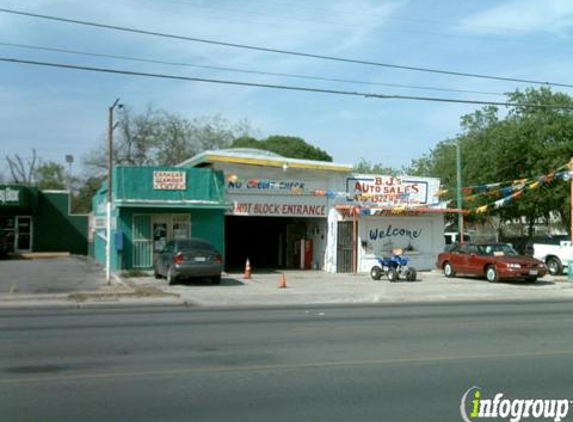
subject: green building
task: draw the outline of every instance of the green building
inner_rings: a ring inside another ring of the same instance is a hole
[[[111,270],[132,269],[148,269],[152,267],[155,255],[162,250],[167,241],[179,238],[195,237],[208,240],[223,253],[224,245],[225,186],[223,173],[205,168],[143,167],[115,167],[112,174],[111,241]],[[106,222],[107,184],[105,183],[93,199],[93,216],[90,231],[90,241],[93,241],[93,254],[97,261],[106,263]]]
[[[70,211],[70,195],[68,191],[46,190],[41,190],[37,188],[17,185],[0,185],[0,235],[7,240],[9,252],[14,253],[49,252],[68,252],[74,254],[87,254],[88,215],[73,215]]]

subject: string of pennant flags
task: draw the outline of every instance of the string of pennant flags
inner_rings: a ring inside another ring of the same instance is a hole
[[[519,190],[529,184],[533,184],[537,183],[542,184],[565,178],[572,169],[564,170],[570,167],[571,163],[561,166],[547,174],[532,178],[522,178],[501,182],[464,187],[461,188],[462,194],[471,196],[464,197],[464,199],[470,199],[481,194],[489,194],[500,193],[504,196],[508,195],[512,191]],[[441,197],[456,191],[456,188],[444,189],[438,191],[437,195]],[[538,187],[535,184],[533,188]]]
[[[498,209],[509,205],[521,197],[526,190],[534,190],[545,184],[560,180],[567,180],[573,176],[573,161],[552,171],[547,174],[532,178],[524,178],[503,182],[492,183],[466,187],[461,188],[464,202],[470,202],[483,197],[496,196],[501,198],[493,202],[465,211],[481,214],[493,209]],[[314,189],[305,188],[304,183],[277,181],[265,179],[247,178],[240,178],[236,175],[229,175],[226,181],[236,187],[257,187],[261,189],[275,189],[300,195],[307,195],[332,199],[338,198],[356,202],[361,206],[380,206],[378,202],[368,201],[369,198],[379,196],[379,193],[354,192]],[[407,203],[408,194],[396,194],[395,199],[407,202],[391,206],[393,210],[403,212],[420,208],[446,209],[457,198],[442,199],[446,194],[455,192],[455,189],[442,189],[435,194],[436,201],[429,204]]]
[[[483,195],[498,195],[503,197],[491,203],[479,206],[474,209],[468,211],[478,214],[482,214],[492,209],[498,209],[509,205],[521,197],[526,190],[534,190],[545,184],[558,180],[567,180],[573,176],[573,167],[571,162],[549,173],[538,177],[518,179],[512,181],[475,186],[462,188],[462,192],[474,194],[463,198],[464,201],[471,201]],[[457,198],[454,198],[444,201],[448,203],[454,202]],[[500,187],[507,183],[511,186]]]

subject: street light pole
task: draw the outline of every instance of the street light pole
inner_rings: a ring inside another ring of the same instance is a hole
[[[458,228],[460,239],[459,238],[460,243],[464,243],[464,223],[462,211],[461,212],[463,203],[462,198],[462,166],[461,149],[459,140],[456,145],[456,152],[457,174],[457,198],[458,218]]]
[[[109,107],[108,112],[107,150],[107,175],[108,179],[106,213],[106,281],[108,285],[111,284],[111,217],[112,195],[112,178],[113,156],[113,131],[115,127],[113,122],[114,118],[114,109],[119,103],[119,98],[117,98],[113,104]]]

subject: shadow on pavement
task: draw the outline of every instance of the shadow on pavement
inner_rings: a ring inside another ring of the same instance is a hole
[[[497,282],[491,284],[498,284],[520,286],[546,286],[555,285],[555,282],[543,279],[539,279],[535,282],[529,282],[523,279],[504,279]],[[458,280],[462,280],[482,282],[489,284],[486,278],[477,276],[458,275],[450,279],[445,279],[445,282]]]
[[[536,286],[540,286],[538,287],[544,286],[555,285],[556,283],[552,281],[544,280],[538,280],[535,282],[531,282],[520,280],[503,280],[498,283],[501,283],[509,285],[519,285]]]
[[[213,286],[211,279],[207,278],[196,278],[198,279],[183,280],[179,280],[173,285],[182,286]],[[239,280],[235,278],[227,278],[223,277],[220,283],[215,286],[231,287],[242,286],[246,284],[246,283]]]

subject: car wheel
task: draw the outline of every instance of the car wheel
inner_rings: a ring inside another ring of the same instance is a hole
[[[211,284],[216,285],[220,285],[221,281],[221,277],[220,275],[211,278]]]
[[[392,268],[389,268],[388,270],[387,277],[390,282],[392,282],[397,281],[399,277],[397,272],[396,269]]]
[[[451,278],[455,277],[456,273],[453,268],[453,267],[450,262],[446,262],[443,267],[444,274],[447,278]]]
[[[175,276],[174,275],[171,267],[169,267],[167,271],[167,273],[166,278],[169,285],[174,285],[176,282],[177,281]]]
[[[561,263],[559,259],[555,257],[551,257],[547,259],[546,264],[548,268],[548,272],[552,275],[561,275],[563,270],[562,264]]]
[[[406,276],[407,280],[413,282],[411,281],[416,281],[417,273],[417,271],[413,268],[409,268],[407,271]]]
[[[486,277],[489,283],[495,283],[499,281],[499,279],[497,271],[495,267],[496,266],[491,265],[486,268]]]
[[[370,271],[370,277],[374,280],[380,280],[380,279],[382,275],[382,271],[380,267],[378,266],[373,266]]]

